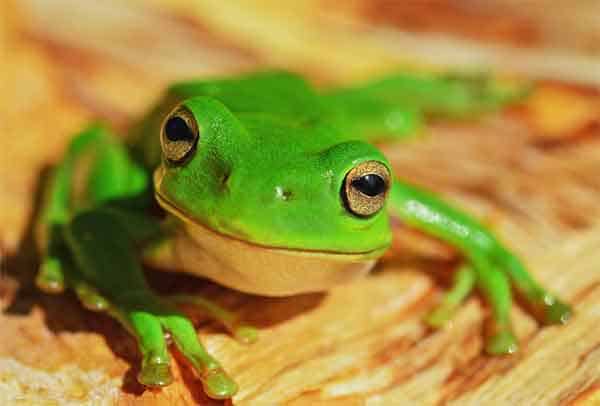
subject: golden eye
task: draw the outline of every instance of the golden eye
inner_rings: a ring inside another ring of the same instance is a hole
[[[342,195],[347,209],[354,214],[361,217],[368,217],[378,212],[384,205],[390,183],[390,173],[386,166],[379,162],[375,161],[366,161],[358,165],[348,172],[345,178],[342,190]]]
[[[161,133],[161,145],[164,155],[169,162],[175,164],[182,164],[192,154],[196,147],[199,137],[199,132],[198,125],[193,114],[185,107],[181,105],[173,110],[166,118],[163,123]]]

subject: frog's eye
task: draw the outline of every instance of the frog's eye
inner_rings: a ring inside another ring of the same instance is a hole
[[[376,161],[367,161],[361,163],[349,171],[346,176],[344,182],[341,192],[346,208],[352,213],[358,216],[363,217],[371,216],[379,211],[384,205],[390,183],[390,173],[387,167],[381,163]]]
[[[169,162],[175,164],[181,164],[192,154],[196,147],[199,137],[199,132],[198,125],[193,114],[185,107],[181,105],[173,110],[166,118],[163,123],[160,137],[161,141],[161,145],[164,155]]]

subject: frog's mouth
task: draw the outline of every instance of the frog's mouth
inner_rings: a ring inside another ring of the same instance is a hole
[[[326,290],[336,285],[350,281],[366,274],[371,270],[377,259],[388,247],[382,247],[367,252],[347,253],[293,249],[264,246],[219,233],[193,220],[157,192],[156,199],[163,208],[184,223],[183,231],[175,237],[172,249],[177,268],[186,272],[206,277],[226,286],[249,293],[272,296],[282,296]]]

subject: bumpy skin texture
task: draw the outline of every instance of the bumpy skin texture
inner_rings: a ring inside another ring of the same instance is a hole
[[[530,277],[519,260],[477,221],[432,194],[398,180],[371,177],[362,199],[387,197],[387,205],[367,216],[353,213],[343,195],[347,173],[366,162],[376,162],[381,172],[392,172],[388,160],[368,141],[401,138],[417,135],[425,118],[434,115],[464,119],[500,107],[523,96],[525,88],[480,77],[441,76],[430,74],[399,74],[357,87],[317,92],[298,76],[283,72],[266,72],[229,79],[185,82],[173,85],[152,112],[134,127],[127,147],[100,125],[92,126],[76,136],[48,186],[46,203],[40,223],[40,242],[44,255],[38,278],[39,287],[56,293],[72,287],[86,308],[111,313],[137,338],[143,358],[139,381],[151,387],[170,384],[169,355],[163,331],[169,331],[176,346],[196,370],[208,395],[216,399],[234,396],[237,387],[199,341],[191,321],[175,307],[182,302],[198,306],[222,322],[240,341],[253,341],[257,332],[237,322],[235,316],[203,299],[183,296],[159,297],[147,286],[137,256],[138,249],[168,239],[177,223],[162,224],[147,213],[154,194],[187,224],[195,224],[259,247],[308,252],[357,255],[371,258],[384,252],[390,243],[389,215],[396,216],[408,224],[449,243],[464,255],[465,264],[456,274],[454,287],[426,321],[433,326],[443,325],[474,287],[479,287],[491,306],[494,327],[486,348],[489,353],[513,353],[518,345],[510,329],[511,284],[519,291],[544,323],[563,323],[571,311]],[[162,157],[159,135],[167,114],[176,106],[186,111],[200,133],[185,159],[176,163]]]

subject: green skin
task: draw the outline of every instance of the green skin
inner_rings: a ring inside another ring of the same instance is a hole
[[[50,182],[40,225],[43,259],[36,283],[47,292],[59,292],[72,287],[85,307],[113,315],[136,337],[142,357],[139,381],[147,386],[163,386],[171,383],[170,358],[164,332],[169,332],[175,345],[197,372],[208,396],[221,399],[234,396],[237,386],[203,347],[189,318],[176,307],[183,303],[200,307],[231,330],[242,341],[253,341],[257,331],[239,323],[234,315],[202,298],[185,296],[159,297],[146,284],[139,257],[157,255],[154,247],[165,245],[183,223],[208,229],[260,247],[307,252],[380,256],[391,243],[390,216],[452,245],[466,260],[455,276],[453,287],[425,321],[437,328],[449,319],[474,287],[478,287],[490,306],[493,328],[486,345],[487,353],[498,354],[513,353],[518,347],[510,326],[511,285],[543,323],[564,323],[571,309],[535,282],[518,259],[493,234],[472,217],[444,202],[438,196],[396,179],[389,183],[384,207],[371,216],[358,216],[350,211],[340,193],[347,173],[361,162],[376,161],[391,170],[387,160],[369,141],[405,139],[420,132],[424,118],[434,116],[467,119],[518,100],[527,92],[522,87],[482,77],[403,73],[356,87],[318,91],[310,87],[302,78],[286,72],[266,72],[219,80],[183,82],[173,85],[155,109],[135,126],[127,146],[101,125],[93,125],[75,137]],[[171,164],[163,157],[158,137],[166,115],[181,102],[197,122],[200,136],[196,147],[183,163]],[[146,209],[153,206],[155,193],[172,208],[166,221],[151,216]],[[155,167],[160,175],[151,181]]]

